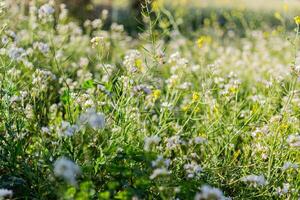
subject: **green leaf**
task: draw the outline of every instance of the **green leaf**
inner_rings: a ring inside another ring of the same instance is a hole
[[[70,94],[68,90],[64,90],[63,93],[60,98],[63,103],[64,104],[68,104],[66,103],[70,102]]]
[[[110,198],[110,192],[108,191],[103,192],[99,193],[98,199],[105,200],[109,200]]]
[[[86,81],[82,84],[82,88],[84,89],[88,89],[96,87],[94,85],[94,81],[92,80],[88,80]]]

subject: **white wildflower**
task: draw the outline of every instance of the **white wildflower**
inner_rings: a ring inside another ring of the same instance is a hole
[[[166,168],[158,168],[154,170],[150,177],[150,179],[153,179],[157,177],[158,176],[171,174],[170,173]]]
[[[8,56],[13,60],[14,60],[18,61],[22,59],[26,54],[25,50],[22,48],[15,47],[11,47],[8,51]]]
[[[8,197],[12,197],[13,193],[13,192],[14,191],[3,188],[0,188],[0,199],[2,199]]]
[[[261,95],[255,95],[251,97],[251,99],[252,101],[261,105],[265,104],[266,103],[266,99],[265,96]]]
[[[290,184],[288,183],[283,183],[283,187],[282,188],[278,187],[277,190],[276,189],[278,195],[281,196],[282,196],[288,193],[290,189]]]
[[[38,11],[38,15],[40,19],[41,18],[47,17],[51,15],[55,12],[54,8],[49,4],[45,4],[43,5],[42,5]]]
[[[186,170],[187,176],[188,178],[192,178],[196,176],[202,172],[202,168],[195,162],[192,162],[184,165],[184,169]]]
[[[45,43],[41,42],[35,42],[33,45],[34,48],[39,50],[42,54],[47,54],[48,53],[50,49],[49,50],[49,45]]]
[[[118,33],[119,32],[123,32],[124,30],[124,26],[116,23],[112,23],[111,27],[111,31],[114,32]]]
[[[142,85],[137,85],[133,87],[133,91],[136,93],[141,92],[145,93],[146,95],[150,95],[152,91],[151,90],[148,86],[141,84]]]
[[[101,14],[101,18],[104,20],[106,20],[108,16],[109,12],[107,9],[103,9],[105,10],[102,10]]]
[[[176,135],[174,136],[173,136],[167,139],[166,148],[172,150],[170,149],[175,149],[180,146],[180,144],[184,143],[183,142],[180,138],[180,136]]]
[[[94,48],[99,45],[102,44],[104,44],[105,38],[102,36],[95,36],[97,37],[93,37],[90,42],[91,42],[92,46],[92,48]]]
[[[251,174],[253,175],[244,176],[246,177],[241,178],[241,182],[242,181],[246,183],[249,183],[250,185],[255,187],[258,186],[263,186],[267,184],[267,182],[264,176],[262,175],[258,175],[260,176],[255,175]]]
[[[186,90],[190,89],[192,87],[192,83],[190,82],[185,82],[178,86],[179,89]]]
[[[7,45],[9,41],[9,38],[6,36],[2,36],[1,41],[3,45]]]
[[[144,141],[144,149],[145,151],[149,151],[151,146],[154,145],[158,144],[161,140],[161,139],[160,137],[155,135],[155,136],[146,137]]]
[[[196,194],[195,198],[193,199],[198,200],[225,200],[229,198],[226,198],[221,190],[217,188],[212,187],[208,185],[205,185],[201,187],[201,192]]]
[[[94,29],[96,29],[101,28],[101,27],[103,24],[102,20],[100,19],[96,19],[92,21],[91,24]]]
[[[150,179],[153,179],[157,177],[158,176],[163,175],[167,175],[171,173],[168,170],[168,168],[170,164],[170,159],[164,159],[162,155],[159,155],[156,160],[152,161],[152,167],[156,167],[155,168],[151,176],[150,175]]]
[[[79,116],[78,121],[79,125],[84,125],[88,124],[89,126],[95,130],[99,129],[103,129],[105,126],[105,118],[104,114],[99,112],[97,113],[95,109],[93,108],[89,108],[91,109],[87,109],[87,111],[83,113]]]
[[[42,127],[41,130],[42,134],[43,133],[49,134],[50,133],[50,129],[47,127]]]
[[[300,65],[298,65],[294,67],[294,70],[298,73],[300,73]]]
[[[171,160],[170,162],[170,159],[164,159],[162,155],[159,155],[156,160],[152,161],[152,167],[159,167],[164,166],[162,167],[168,168],[170,164]]]
[[[161,105],[161,107],[169,109],[173,108],[172,107],[172,103],[166,102],[162,102]]]
[[[202,137],[198,137],[200,136],[196,137],[190,140],[189,143],[191,144],[195,143],[193,144],[200,144],[208,142],[207,141],[207,139]]]
[[[290,162],[285,162],[283,166],[282,165],[282,170],[285,171],[289,169],[297,169],[299,167],[298,164],[297,164]]]
[[[71,136],[76,132],[78,131],[79,127],[76,125],[72,125],[68,122],[64,121],[63,120],[61,124],[60,135],[63,136]]]
[[[168,79],[165,81],[168,87],[171,88],[175,86],[176,86],[179,81],[179,76],[174,74],[175,75],[173,75]]]
[[[255,137],[264,136],[262,135],[267,135],[269,132],[269,127],[267,126],[265,126],[261,128],[256,128],[255,131],[254,130],[251,134],[251,136],[255,138]]]
[[[141,60],[141,53],[137,50],[129,50],[126,54],[124,58],[123,65],[131,72],[136,72],[138,70],[137,61],[140,60]]]
[[[33,119],[34,115],[34,113],[32,105],[28,104],[27,104],[25,108],[24,112],[26,116],[26,118],[31,119]]]
[[[62,158],[57,159],[54,164],[54,174],[57,176],[62,178],[69,183],[73,185],[76,185],[76,175],[77,177],[80,173],[80,169],[79,166],[72,161],[64,157],[60,157]]]
[[[294,135],[289,135],[287,139],[288,144],[292,147],[300,147],[300,135],[298,134],[292,134]]]

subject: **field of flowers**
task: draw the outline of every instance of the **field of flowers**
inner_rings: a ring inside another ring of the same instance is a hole
[[[106,200],[111,199],[132,200],[147,199],[180,200],[279,199],[298,200],[300,196],[300,41],[300,17],[290,16],[279,11],[269,17],[275,22],[271,25],[260,20],[259,16],[250,15],[246,18],[241,10],[224,12],[221,18],[212,12],[193,28],[188,29],[184,19],[179,17],[157,1],[149,2],[144,6],[143,15],[144,20],[143,31],[133,37],[127,33],[122,25],[113,22],[106,29],[109,13],[103,10],[99,19],[87,20],[81,25],[69,15],[65,5],[58,5],[53,1],[31,1],[27,4],[8,1],[0,2],[0,199],[74,199],[78,200],[95,199]],[[248,20],[252,17],[261,22],[258,28]]]

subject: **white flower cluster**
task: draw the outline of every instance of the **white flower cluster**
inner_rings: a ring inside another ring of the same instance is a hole
[[[129,50],[126,54],[124,58],[123,64],[128,71],[131,72],[137,72],[138,70],[137,61],[141,60],[141,53],[137,50]]]
[[[287,194],[290,190],[290,184],[288,183],[283,183],[283,186],[282,187],[278,187],[276,191],[279,196],[283,196]]]
[[[156,145],[161,141],[161,138],[159,136],[155,135],[154,136],[146,137],[144,140],[144,150],[146,151],[150,151],[151,147],[151,146]]]
[[[95,130],[102,129],[105,127],[105,117],[103,113],[97,112],[96,111],[94,108],[88,108],[87,111],[81,114],[78,119],[77,122],[79,125],[80,126],[84,125],[88,125],[93,129]]]
[[[57,159],[54,164],[54,175],[62,178],[70,184],[72,185],[76,185],[77,184],[76,177],[80,174],[80,170],[79,166],[72,161],[64,157],[60,157],[62,158]]]
[[[285,162],[283,166],[282,165],[282,170],[285,171],[291,169],[298,169],[299,165],[291,162]]]
[[[289,135],[287,139],[287,143],[292,147],[300,147],[300,135],[298,134],[292,134],[294,135]]]
[[[258,175],[251,174],[253,175],[244,176],[246,177],[241,178],[241,182],[242,181],[249,184],[254,187],[261,186],[263,186],[267,184],[267,182],[264,176],[262,175],[256,176]]]
[[[203,170],[195,161],[191,161],[193,162],[184,165],[184,169],[186,170],[187,177],[190,178],[194,178],[194,177],[199,175]]]
[[[92,48],[94,48],[98,46],[99,45],[100,45],[104,44],[105,40],[106,39],[102,36],[95,36],[97,37],[93,37],[90,42],[91,42],[92,46]]]
[[[89,108],[78,117],[76,124],[70,124],[69,122],[63,121],[59,130],[58,130],[61,136],[71,136],[75,134],[76,132],[80,131],[80,129],[85,127],[88,126],[97,131],[97,130],[102,129],[105,127],[105,118],[104,114],[99,112],[97,113],[95,109],[93,108]]]
[[[223,193],[220,189],[212,187],[208,185],[204,185],[200,188],[201,192],[199,193],[197,193],[194,199],[197,200],[227,200],[230,198],[225,197]]]
[[[150,179],[154,179],[159,176],[163,175],[167,175],[171,173],[168,169],[168,168],[170,164],[170,160],[168,159],[164,159],[163,156],[159,155],[155,161],[152,161],[152,167],[155,167],[155,170],[154,168],[152,175],[151,173]]]
[[[22,48],[20,48],[13,46],[12,47],[11,46],[9,50],[8,48],[8,54],[9,58],[16,61],[20,61],[22,58],[26,56],[26,51]]]
[[[172,74],[176,74],[181,71],[183,70],[183,71],[187,68],[188,60],[185,58],[181,57],[180,53],[178,52],[174,52],[176,53],[171,54],[169,58],[168,63],[172,65],[171,66],[170,70]]]
[[[53,7],[49,4],[45,4],[43,5],[39,8],[38,13],[39,18],[46,18],[53,14],[55,11]]]
[[[13,192],[14,191],[10,190],[4,188],[0,188],[0,200],[7,198],[11,198],[13,194]]]
[[[180,147],[181,144],[184,144],[184,142],[182,139],[181,140],[179,135],[175,135],[171,137],[166,139],[166,147],[168,150],[172,150],[177,148]]]
[[[33,44],[33,48],[38,49],[42,54],[46,54],[48,53],[50,49],[48,44],[41,42],[36,42]]]
[[[46,92],[49,88],[49,83],[52,81],[56,80],[56,76],[50,71],[42,69],[36,69],[34,73],[32,73],[32,85],[33,83],[32,91],[31,95],[34,96],[42,92]]]
[[[168,88],[172,88],[177,86],[179,83],[180,79],[178,75],[174,74],[175,75],[171,75],[167,80],[165,80],[166,85],[167,83]]]
[[[133,87],[133,93],[137,93],[142,92],[147,95],[151,94],[152,91],[151,90],[147,85],[139,84],[141,85],[137,85]]]
[[[197,144],[195,145],[199,144],[202,144],[207,142],[207,139],[199,136],[198,136],[194,138],[190,140],[189,139],[189,144]]]
[[[79,127],[76,124],[72,125],[68,122],[66,121],[62,121],[61,126],[59,132],[60,135],[63,136],[72,136],[77,132],[79,131]]]

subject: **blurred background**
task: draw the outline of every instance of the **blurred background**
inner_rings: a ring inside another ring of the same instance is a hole
[[[205,24],[205,19],[212,18],[216,18],[221,25],[225,25],[228,22],[232,23],[232,19],[235,24],[231,25],[232,28],[239,28],[244,22],[251,28],[261,28],[262,24],[267,24],[271,26],[275,26],[282,22],[281,20],[285,18],[290,18],[300,13],[300,0],[214,0],[152,0],[152,2],[164,7],[171,12],[176,22],[183,29],[190,31],[190,29],[196,29]],[[133,33],[139,31],[138,26],[142,24],[142,19],[140,14],[142,9],[141,5],[146,0],[59,0],[67,5],[74,17],[81,20],[98,18],[101,10],[106,9],[110,12],[110,20],[124,25],[127,31]],[[242,21],[243,17],[246,21]]]
[[[166,28],[171,27],[170,22],[173,20],[182,32],[190,34],[204,26],[212,26],[217,24],[222,28],[241,33],[243,35],[244,29],[261,29],[273,27],[277,28],[280,24],[284,29],[288,30],[294,27],[293,22],[293,17],[300,14],[300,0],[212,0],[148,0],[150,6],[159,6],[163,11],[161,15],[160,25]],[[88,19],[93,20],[99,18],[103,10],[108,10],[108,16],[106,26],[107,27],[114,22],[124,25],[125,30],[131,35],[135,35],[144,30],[144,21],[141,13],[143,9],[141,5],[147,0],[54,0],[56,4],[65,3],[70,12],[71,16],[82,24]],[[39,2],[39,0],[7,0],[14,2],[20,1],[25,2],[35,1]],[[45,2],[45,0],[40,0],[40,2]]]

